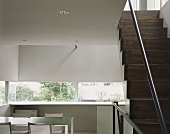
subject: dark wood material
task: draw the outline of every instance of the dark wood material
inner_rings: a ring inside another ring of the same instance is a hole
[[[158,119],[157,116],[153,100],[132,100],[130,101],[131,105],[130,107],[131,109],[130,117],[133,119]],[[166,120],[169,120],[170,118],[169,114],[170,112],[170,100],[162,100],[161,99],[160,104],[162,108],[163,113]]]
[[[159,28],[153,28],[155,27],[150,28],[146,27],[148,28],[140,28],[141,35],[143,39],[166,39],[167,37],[167,28],[161,28],[157,27]],[[135,30],[131,28],[122,28],[124,29],[120,29],[120,38],[124,39],[128,39],[137,38],[137,36]]]
[[[147,99],[145,100],[152,99],[151,90],[150,92],[149,82],[146,80],[141,81],[137,81],[133,80],[135,81],[128,81],[127,84],[127,90],[128,88],[127,97],[128,99],[137,100],[135,99],[140,100],[140,99],[142,100]],[[170,81],[166,80],[168,81],[155,81],[155,86],[157,90],[159,100],[160,99],[165,100],[169,100],[170,98]]]
[[[144,20],[156,18],[158,19],[159,17],[159,11],[135,11],[135,13],[138,21],[140,19]],[[131,13],[128,11],[124,11],[122,14],[121,20],[122,19],[132,19]]]
[[[162,134],[160,126],[158,120],[144,120],[140,121],[142,120],[138,121],[140,120],[135,120],[136,123],[141,129],[144,133],[145,134]],[[168,122],[167,125],[169,131],[170,129],[170,125]],[[136,132],[134,132],[134,134],[139,134]]]
[[[145,134],[162,134],[157,115],[156,111],[152,97],[143,61],[136,34],[133,25],[131,13],[127,11],[123,13],[121,19],[118,26],[119,27],[120,49],[122,52],[122,63],[125,67],[124,72],[124,77],[127,82],[127,98],[130,99],[130,116]],[[150,66],[158,96],[166,122],[168,122],[168,130],[170,127],[169,123],[170,117],[170,39],[167,39],[167,29],[163,27],[163,19],[159,19],[159,11],[136,11],[137,17],[137,21],[139,22],[139,26],[141,33],[144,45]],[[133,133],[136,134],[136,132]]]
[[[139,27],[161,27],[162,29],[163,23],[163,19],[148,19],[146,20],[138,20]],[[120,20],[119,24],[119,28],[134,28],[134,24],[132,20],[130,19],[124,19]]]
[[[128,64],[126,65],[125,66],[125,80],[147,80],[147,77],[145,67],[143,64]],[[154,80],[170,80],[170,64],[166,65],[167,64],[159,64],[161,65],[155,64],[150,64],[150,67],[153,77]]]
[[[143,39],[144,46],[146,50],[170,50],[170,39]],[[138,51],[140,50],[139,43],[137,39],[131,38],[133,39],[121,39],[121,50],[126,51],[130,50],[129,51],[135,50],[134,51],[138,50]]]
[[[166,50],[163,51],[157,50],[149,50],[151,51],[146,51],[146,56],[147,54],[149,64],[170,64],[170,51],[168,50],[164,51]],[[131,50],[132,51],[123,51],[123,64],[139,64],[143,63],[143,59],[142,56],[141,51],[137,51],[139,50],[135,51]]]

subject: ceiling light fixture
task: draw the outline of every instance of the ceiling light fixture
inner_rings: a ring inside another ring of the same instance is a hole
[[[69,13],[69,11],[64,10],[60,10],[60,12],[59,13],[63,15],[68,15]]]

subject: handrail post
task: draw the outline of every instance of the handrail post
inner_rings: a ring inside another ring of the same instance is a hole
[[[118,122],[119,130],[119,134],[122,134],[121,129],[121,120],[120,115],[118,110],[117,109],[117,114]]]
[[[151,91],[154,102],[158,117],[162,131],[163,134],[168,134],[167,128],[165,122],[162,112],[160,104],[158,98],[155,87],[151,72],[147,58],[145,51],[145,50],[141,36],[138,25],[136,17],[131,3],[131,0],[127,0],[129,1],[129,4],[133,20],[134,23],[137,36],[140,46],[144,62],[148,78]]]
[[[123,127],[124,129],[124,124],[123,115],[120,115],[120,134],[123,134],[124,132]]]
[[[118,112],[122,115],[123,119],[126,119],[127,123],[128,121],[129,123],[136,131],[137,132],[139,133],[137,134],[144,134],[136,124],[130,119],[128,115],[123,112],[114,102],[113,105]],[[123,120],[123,122],[124,122],[124,121]]]
[[[116,118],[115,111],[115,107],[113,105],[113,134],[116,134],[116,128],[115,130],[116,126]]]

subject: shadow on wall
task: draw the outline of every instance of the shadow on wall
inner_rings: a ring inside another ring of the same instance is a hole
[[[4,105],[0,106],[0,116],[10,116],[10,105],[8,104],[9,105]]]

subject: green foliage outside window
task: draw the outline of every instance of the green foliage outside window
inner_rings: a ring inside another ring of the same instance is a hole
[[[20,84],[16,86],[16,101],[70,101],[74,99],[75,88],[74,83],[56,82],[41,82],[40,85],[40,89],[36,89],[36,90],[31,89],[26,85],[24,85]]]
[[[54,83],[50,82],[51,83],[47,82],[42,82],[41,85],[42,93],[44,94],[45,91],[46,95],[43,97],[46,97],[47,100],[52,101],[61,101],[66,100],[64,101],[69,101],[74,99],[74,91],[75,93],[74,88],[75,90],[74,85],[74,83],[70,83],[58,82],[52,82]]]
[[[0,85],[0,104],[3,104],[5,101],[5,91],[4,87]]]
[[[27,87],[27,85],[25,85],[19,84],[18,86],[17,84],[16,91],[16,101],[22,101],[29,100],[30,101],[34,99],[34,92]]]

